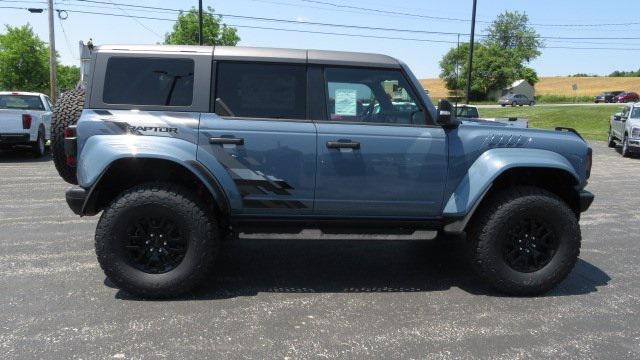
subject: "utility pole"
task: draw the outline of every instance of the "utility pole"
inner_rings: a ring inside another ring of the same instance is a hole
[[[202,0],[199,0],[199,45],[203,45],[203,7]],[[52,0],[48,0],[50,1]]]
[[[466,89],[466,104],[469,104],[469,99],[471,88],[472,68],[474,45],[475,22],[476,20],[476,10],[477,0],[473,0],[472,19],[471,23],[470,44],[469,55],[467,80]]]
[[[56,71],[57,73],[56,62],[55,37],[54,30],[54,17],[53,0],[48,0],[48,11],[49,33],[49,55],[50,77],[50,97],[53,103],[55,103],[57,96],[56,90],[57,88],[57,80]]]
[[[459,86],[460,88],[459,79],[459,65],[458,56],[456,56],[455,65],[455,108],[457,109],[458,105],[458,101],[460,98],[460,91]],[[457,41],[456,52],[457,54],[459,50],[460,38],[460,33],[458,33],[457,36]]]

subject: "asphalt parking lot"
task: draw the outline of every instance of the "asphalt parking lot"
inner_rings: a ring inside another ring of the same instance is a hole
[[[96,263],[93,248],[93,235],[97,217],[80,218],[72,214],[64,200],[65,183],[58,177],[51,161],[40,161],[16,152],[0,152],[0,358],[96,359],[113,358],[257,358],[495,358],[640,358],[640,158],[626,159],[600,141],[594,144],[594,170],[588,188],[597,195],[595,202],[582,219],[583,242],[580,260],[568,279],[544,298],[502,298],[477,283],[462,259],[459,246],[431,241],[245,239],[232,246],[219,262],[219,275],[192,297],[170,301],[141,301],[111,286]]]

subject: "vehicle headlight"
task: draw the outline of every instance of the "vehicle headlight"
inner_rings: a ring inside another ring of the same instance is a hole
[[[640,138],[640,128],[633,128],[631,133],[631,137],[634,138]]]

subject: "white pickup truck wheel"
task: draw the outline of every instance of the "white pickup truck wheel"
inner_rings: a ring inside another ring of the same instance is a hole
[[[37,139],[36,140],[32,145],[32,150],[35,157],[39,158],[44,156],[46,152],[44,128],[40,127],[38,131]]]

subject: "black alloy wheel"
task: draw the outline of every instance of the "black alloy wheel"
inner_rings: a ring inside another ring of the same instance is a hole
[[[545,267],[553,258],[558,248],[558,238],[551,227],[542,220],[534,218],[523,218],[511,230],[507,232],[504,244],[503,251],[504,260],[508,266],[517,271],[525,273],[529,273],[537,271]]]
[[[188,244],[183,233],[173,220],[163,217],[141,217],[131,220],[127,227],[127,235],[124,246],[130,264],[137,269],[146,273],[155,274],[160,274],[168,272],[176,268],[182,261],[186,253]]]

